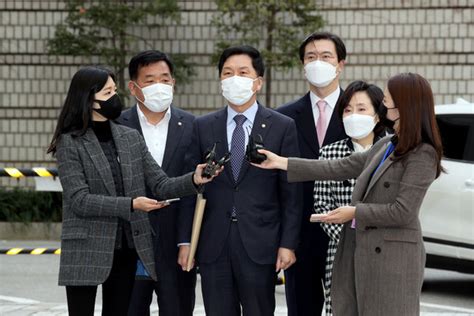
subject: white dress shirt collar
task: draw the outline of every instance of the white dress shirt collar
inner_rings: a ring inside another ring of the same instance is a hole
[[[229,106],[227,106],[227,126],[234,124],[235,124],[234,118],[235,116],[240,114],[244,115],[249,123],[253,126],[256,114],[258,110],[258,104],[256,101],[252,106],[242,113],[237,112]]]
[[[227,106],[227,116],[226,129],[228,146],[229,152],[231,149],[231,142],[233,133],[237,123],[233,120],[235,116],[241,114],[245,116],[247,120],[243,124],[243,128],[245,132],[245,146],[247,146],[249,140],[249,136],[252,130],[258,108],[258,104],[256,101],[252,106],[242,113],[238,113],[229,106]]]
[[[162,167],[165,152],[169,126],[170,121],[171,117],[171,109],[169,107],[161,121],[156,124],[151,124],[141,110],[139,106],[137,106],[137,111],[139,119],[140,126],[142,130],[143,137],[150,153],[157,163]]]
[[[145,115],[140,108],[140,107],[137,103],[137,106],[136,106],[139,119],[141,124],[147,124],[152,126],[156,126],[161,124],[165,124],[168,123],[171,117],[171,106],[169,107],[168,108],[163,118],[159,123],[155,124],[151,124],[148,120]]]
[[[351,140],[353,145],[354,151],[354,152],[358,153],[356,152],[362,152],[366,151],[372,147],[372,144],[370,144],[365,147],[356,142],[352,140]]]
[[[340,94],[340,87],[338,86],[333,92],[322,100],[326,101],[331,110],[331,112],[333,111],[339,98]],[[314,93],[315,92],[310,91],[310,95],[311,103],[313,108],[316,107],[316,103],[322,99]]]

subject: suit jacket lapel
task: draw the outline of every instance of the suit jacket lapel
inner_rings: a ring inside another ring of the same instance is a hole
[[[115,124],[111,122],[111,128],[114,141],[119,159],[122,175],[122,180],[125,193],[130,192],[132,184],[132,169],[131,162],[130,149],[129,151],[130,146],[127,139],[121,132]]]
[[[371,178],[364,196],[364,198],[377,181],[378,181],[385,171],[392,165],[394,161],[391,158],[393,157],[393,153],[389,155],[378,170],[377,171]],[[382,159],[386,149],[389,143],[388,142],[387,146],[384,146],[383,150],[380,156],[381,157],[375,157],[377,158],[375,166],[372,170],[374,171],[377,167]]]
[[[123,120],[127,121],[127,126],[134,128],[139,131],[139,132],[143,137],[143,133],[139,119],[137,109],[137,105],[134,105],[131,109],[125,113],[128,114],[123,117]]]
[[[83,142],[86,149],[93,163],[100,175],[108,192],[112,196],[116,196],[115,186],[111,170],[110,165],[102,149],[96,136],[90,127],[86,132],[86,133],[83,137]]]
[[[382,168],[386,169],[391,163],[388,157],[382,166],[378,171],[377,174],[373,175],[374,172],[377,167],[382,159],[388,145],[383,147],[372,157],[370,162],[368,165],[357,179],[357,182],[353,192],[352,201],[354,203],[361,201],[367,194],[372,187],[375,182],[379,178],[381,174]]]
[[[266,136],[271,126],[272,122],[270,119],[272,113],[266,109],[266,108],[259,104],[258,107],[259,107],[255,117],[250,137],[253,137],[258,140],[259,136],[257,135],[261,135],[264,145],[265,143]],[[248,170],[250,165],[248,161],[244,159],[241,169],[239,173],[239,177],[237,183],[237,184],[241,182]]]
[[[317,135],[316,127],[313,114],[310,96],[308,92],[301,101],[303,103],[299,110],[299,114],[295,121],[297,127],[300,131],[300,133],[303,137],[315,155],[319,155],[319,145]]]
[[[172,107],[171,109],[171,116],[168,128],[168,132],[163,160],[162,169],[166,172],[167,169],[179,144],[184,131],[184,128],[181,115],[180,117]]]
[[[342,133],[345,134],[343,124],[337,112],[339,102],[343,93],[342,89],[341,91],[337,102],[332,113],[331,117],[326,133],[325,138],[323,142],[323,145],[330,144],[342,138],[338,135]]]
[[[212,125],[213,132],[214,136],[214,141],[216,144],[216,158],[219,159],[225,155],[226,153],[230,151],[228,147],[227,134],[227,109],[225,106],[222,110],[215,113],[215,119]],[[231,168],[229,163],[224,167],[224,172],[230,181],[233,183],[234,181]],[[202,148],[207,151],[212,148]]]

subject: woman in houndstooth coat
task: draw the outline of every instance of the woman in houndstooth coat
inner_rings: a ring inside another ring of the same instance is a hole
[[[346,134],[351,137],[327,145],[321,148],[319,160],[325,160],[340,159],[350,155],[354,152],[359,152],[367,150],[378,140],[385,135],[385,130],[379,122],[384,120],[383,103],[383,93],[381,89],[374,85],[361,81],[355,81],[349,85],[342,96],[337,108],[338,114],[343,121]],[[324,214],[341,206],[350,204],[352,193],[356,180],[352,179],[341,181],[315,181],[314,190],[314,211],[318,214]],[[329,238],[329,242],[326,262],[324,283],[325,297],[325,307],[326,315],[332,315],[332,306],[330,293],[333,262],[339,241],[339,237],[343,224],[337,224],[319,223]]]

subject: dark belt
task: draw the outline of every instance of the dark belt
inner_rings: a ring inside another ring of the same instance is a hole
[[[232,217],[230,218],[231,222],[237,222],[238,221],[237,217]]]

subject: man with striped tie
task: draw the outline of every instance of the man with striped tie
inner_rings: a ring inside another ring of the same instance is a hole
[[[231,157],[222,174],[206,187],[204,196],[207,200],[197,254],[197,263],[200,268],[205,309],[208,316],[240,316],[243,309],[243,315],[265,316],[275,314],[275,272],[290,267],[295,261],[295,249],[301,221],[297,185],[287,183],[286,172],[263,170],[250,165],[245,156],[245,151],[250,138],[262,139],[265,147],[287,156],[299,155],[296,127],[292,119],[266,108],[257,102],[257,94],[263,86],[264,65],[261,55],[255,48],[248,46],[236,46],[224,50],[220,57],[218,66],[223,95],[227,104],[224,108],[196,119],[187,162],[190,167],[194,161],[202,162],[206,152],[216,144],[217,159],[230,152]],[[191,227],[193,203],[189,203],[189,232]]]

